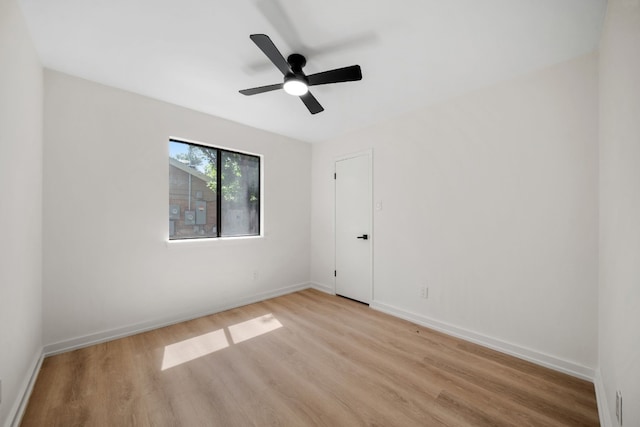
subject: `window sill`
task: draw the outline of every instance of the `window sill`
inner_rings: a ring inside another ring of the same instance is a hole
[[[164,241],[167,248],[209,246],[213,246],[223,244],[237,243],[237,244],[264,239],[264,235],[260,235],[256,236],[246,236],[230,237],[208,238],[177,239]]]

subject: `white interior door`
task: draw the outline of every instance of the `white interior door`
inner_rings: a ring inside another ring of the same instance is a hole
[[[336,274],[335,281],[337,294],[369,304],[372,296],[372,226],[371,221],[372,211],[371,151],[356,156],[338,160],[335,164],[335,210]]]

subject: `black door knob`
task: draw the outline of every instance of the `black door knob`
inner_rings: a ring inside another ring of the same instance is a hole
[[[366,234],[364,234],[361,236],[356,237],[359,239],[368,240],[368,235]]]

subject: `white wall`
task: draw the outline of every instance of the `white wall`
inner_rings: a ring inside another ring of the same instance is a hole
[[[17,3],[13,0],[0,0],[0,151],[0,222],[2,241],[0,248],[0,379],[2,383],[2,402],[0,406],[0,425],[11,422],[35,364],[40,354],[41,343],[42,245],[42,69]]]
[[[609,0],[607,13],[600,50],[600,203],[599,346],[600,372],[612,424],[616,426],[615,411],[615,392],[621,390],[623,397],[623,421],[625,426],[640,426],[640,195],[640,0]]]
[[[11,421],[40,351],[44,310],[44,341],[52,349],[139,327],[144,327],[292,289],[311,278],[316,284],[333,287],[333,158],[351,152],[374,148],[374,201],[384,203],[373,219],[375,303],[550,356],[583,373],[598,366],[613,423],[615,390],[624,392],[626,425],[638,425],[640,393],[639,342],[640,264],[640,167],[640,6],[638,0],[610,0],[599,60],[600,88],[598,92],[597,58],[592,54],[510,82],[503,83],[314,146],[51,71],[45,72],[45,121],[44,172],[42,166],[42,70],[15,0],[0,0],[0,141],[4,155],[0,157],[0,223],[4,227],[0,261],[0,376],[3,385],[0,424]],[[265,155],[265,237],[261,239],[167,244],[167,140],[171,135]],[[42,304],[42,180],[44,185],[44,308]],[[600,178],[598,186],[598,93],[600,98]],[[419,299],[419,286],[426,283],[430,289],[429,300]],[[598,187],[600,192],[600,254],[598,263]]]
[[[313,147],[311,281],[333,288],[334,252],[333,223],[333,163],[336,156],[371,148],[374,152],[374,202],[382,202],[383,210],[374,212],[374,305],[438,322],[548,356],[568,370],[589,377],[597,361],[597,56],[587,55],[528,76],[481,90],[430,108],[423,109]],[[430,291],[429,300],[419,299],[419,286],[426,283]]]
[[[84,335],[99,337],[207,312],[236,303],[270,295],[309,282],[310,201],[310,145],[304,143],[52,71],[45,70],[44,229],[44,342],[49,350],[85,342]],[[170,136],[182,138],[264,155],[264,238],[227,241],[166,243],[168,236],[168,141]]]

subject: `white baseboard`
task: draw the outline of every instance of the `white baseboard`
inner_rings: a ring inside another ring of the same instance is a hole
[[[306,282],[281,288],[244,297],[215,306],[210,309],[203,312],[197,312],[139,323],[83,336],[51,344],[44,346],[43,352],[45,356],[49,356],[129,336],[178,323],[209,315],[276,297],[306,289],[312,285],[308,282]]]
[[[41,353],[37,356],[32,364],[31,374],[25,381],[21,398],[17,400],[9,414],[6,427],[15,427],[19,426],[44,357],[128,336],[231,309],[310,288],[331,294],[335,294],[333,287],[315,282],[308,282],[289,286],[237,299],[201,312],[171,318],[159,319],[88,335],[44,346]],[[610,415],[602,381],[599,371],[568,361],[490,337],[421,315],[404,310],[384,303],[372,302],[369,306],[374,309],[453,336],[562,372],[585,380],[594,382],[601,425],[605,427],[611,427]]]
[[[595,369],[594,384],[598,410],[601,427],[613,427],[611,415],[609,411],[608,402],[606,398],[606,391],[602,379],[600,369]]]
[[[27,375],[22,384],[19,391],[18,396],[9,412],[5,425],[5,427],[18,427],[20,424],[25,411],[39,372],[44,358],[44,357],[41,349],[34,357]]]
[[[565,373],[578,378],[593,382],[594,376],[594,369],[577,364],[572,362],[500,340],[462,328],[443,322],[438,321],[422,315],[406,311],[396,307],[382,303],[376,302],[372,302],[369,307],[412,322],[492,349],[504,353],[511,355],[554,370]]]
[[[317,290],[333,295],[335,295],[335,291],[333,286],[331,286],[324,284],[316,282],[310,282],[310,287]]]

